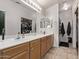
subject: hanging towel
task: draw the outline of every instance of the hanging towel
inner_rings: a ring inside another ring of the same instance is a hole
[[[65,33],[64,25],[62,22],[61,29],[61,33],[63,37]]]
[[[68,37],[71,33],[71,26],[70,22],[68,22],[67,31],[67,32]]]

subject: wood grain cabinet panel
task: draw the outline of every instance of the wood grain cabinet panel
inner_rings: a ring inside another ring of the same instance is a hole
[[[53,47],[53,37],[50,35],[51,36],[47,36],[47,51],[51,48]]]
[[[50,46],[53,47],[54,43],[54,35],[52,35],[51,38]]]
[[[30,47],[40,46],[40,39],[37,39],[30,42]]]
[[[50,40],[48,36],[47,39],[47,52],[50,48]]]
[[[41,57],[45,55],[47,49],[46,46],[47,48],[46,44],[48,44],[46,42],[47,40],[44,36],[41,40]]]
[[[41,39],[41,57],[42,57],[48,52],[51,47],[52,49],[53,43],[53,39],[52,35],[44,37]]]
[[[46,36],[42,38],[38,39],[25,43],[12,47],[5,49],[4,48],[1,52],[0,50],[0,59],[41,59],[53,45],[54,41],[54,36],[53,38],[51,34],[50,36]],[[2,58],[2,56],[3,56],[3,57]]]
[[[29,43],[26,43],[13,47],[5,49],[1,52],[3,52],[3,57],[4,55],[3,59],[9,59],[14,56],[16,56],[16,55],[21,53],[25,51],[25,52],[29,52]]]
[[[29,53],[28,53],[25,51],[11,58],[12,59],[29,59]]]
[[[30,59],[40,59],[40,47],[33,47],[32,49],[31,47],[30,54]]]
[[[0,59],[2,59],[2,54],[0,50]]]
[[[30,59],[40,59],[40,39],[36,39],[38,40],[31,41],[30,44]]]

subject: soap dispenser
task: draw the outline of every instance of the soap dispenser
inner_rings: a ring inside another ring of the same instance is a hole
[[[20,39],[20,32],[18,32],[17,37],[17,39]]]

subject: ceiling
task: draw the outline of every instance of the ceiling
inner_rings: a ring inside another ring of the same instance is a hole
[[[57,3],[63,4],[61,3],[65,2],[69,2],[67,3],[71,2],[70,3],[74,1],[72,0],[34,0],[32,1],[36,2],[41,6],[45,8],[47,8]]]
[[[47,8],[52,5],[58,2],[56,1],[58,0],[37,0],[38,3],[45,8]]]
[[[41,6],[44,11],[45,11],[45,10],[53,5],[58,3],[59,5],[59,10],[62,11],[64,11],[62,9],[65,2],[70,5],[72,6],[73,1],[76,1],[74,0],[31,0],[34,2],[39,5],[40,5],[40,8]],[[72,7],[69,7],[70,10]],[[18,0],[17,1],[21,1],[19,0]],[[15,0],[15,1],[16,1],[16,0]]]

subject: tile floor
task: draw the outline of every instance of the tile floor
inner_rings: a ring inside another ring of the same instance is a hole
[[[77,54],[76,49],[74,49],[63,47],[59,47],[61,48],[53,48],[47,53],[43,59],[77,59]]]

